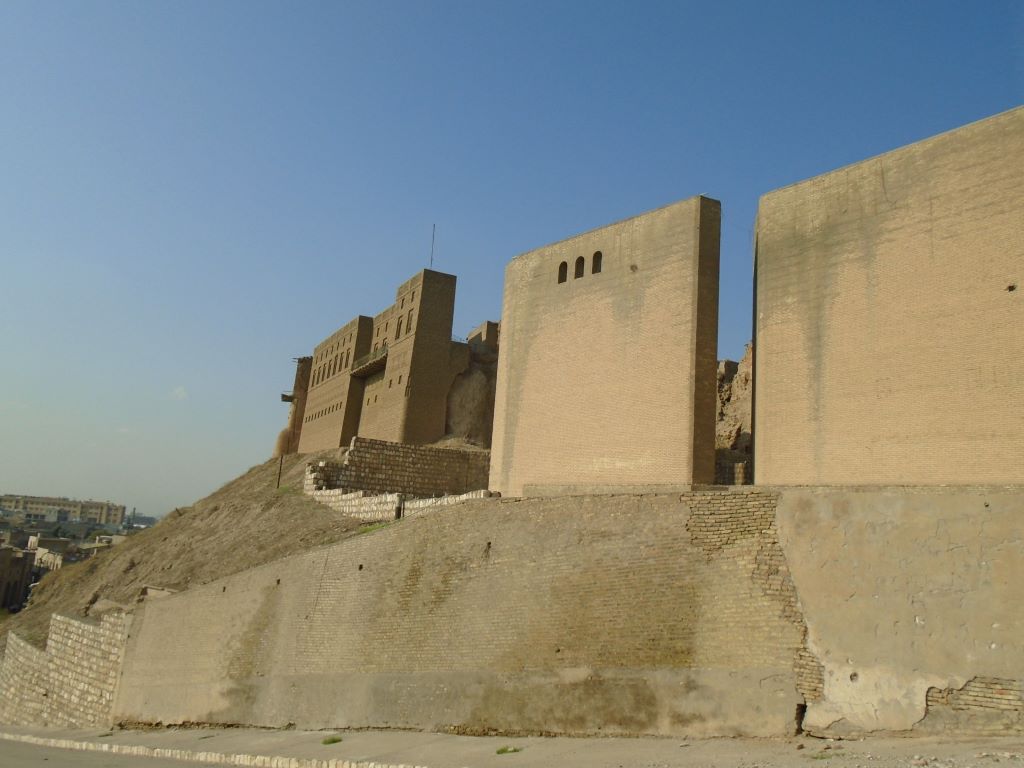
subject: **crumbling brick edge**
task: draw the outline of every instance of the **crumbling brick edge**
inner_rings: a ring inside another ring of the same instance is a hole
[[[25,734],[17,734],[0,731],[0,740],[19,742],[39,746],[70,750],[103,752],[111,754],[159,758],[224,765],[243,766],[254,766],[260,768],[371,768],[426,768],[423,766],[412,766],[404,764],[391,764],[367,761],[354,761],[337,758],[327,759],[245,754],[127,745],[59,738],[48,738]]]

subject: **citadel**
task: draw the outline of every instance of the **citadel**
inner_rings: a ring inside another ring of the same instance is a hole
[[[125,723],[199,723],[311,728],[404,728],[476,733],[611,734],[693,736],[816,734],[1023,732],[1024,538],[1024,107],[762,195],[754,228],[753,401],[748,453],[716,458],[720,203],[700,195],[522,254],[507,263],[501,321],[484,321],[465,341],[451,339],[456,277],[425,269],[398,286],[394,303],[372,316],[356,315],[299,359],[275,456],[301,455],[306,463],[304,493],[342,514],[388,525],[172,594],[155,593],[82,619],[54,614],[45,649],[10,632],[0,666],[0,722],[71,727]]]

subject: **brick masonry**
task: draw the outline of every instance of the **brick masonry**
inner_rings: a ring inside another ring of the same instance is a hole
[[[415,446],[356,437],[341,462],[319,461],[308,464],[304,487],[307,493],[343,489],[347,491],[361,490],[378,494],[396,493],[414,496],[433,496],[456,495],[487,488],[490,452]]]
[[[107,614],[98,622],[85,622],[58,615],[52,617],[45,651],[38,650],[13,634],[8,635],[6,650],[0,664],[0,721],[17,725],[41,725],[74,728],[110,725],[113,700],[122,664],[130,617],[122,613]]]
[[[507,496],[621,492],[643,486],[667,489],[714,482],[715,423],[717,407],[717,322],[720,204],[708,198],[695,197],[520,255],[506,267],[493,437],[490,488]]]
[[[1024,227],[1021,223],[1024,194],[1024,107],[766,194],[760,201],[756,230],[755,395],[754,432],[757,484],[805,485],[884,484],[939,485],[1024,482],[1024,464],[1006,458],[1024,454]]]

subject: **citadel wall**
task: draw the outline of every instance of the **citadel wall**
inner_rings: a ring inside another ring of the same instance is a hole
[[[506,495],[602,492],[627,487],[665,487],[714,482],[720,204],[706,197],[696,197],[516,257],[506,268],[492,451],[491,488]]]
[[[760,484],[955,484],[1024,482],[1022,464],[1009,458],[1024,454],[1024,225],[1024,108],[1020,108],[770,193],[760,200],[756,231],[755,481]]]
[[[366,726],[577,733],[782,734],[793,730],[803,680],[814,680],[813,666],[797,663],[805,633],[773,524],[775,494],[747,489],[654,497],[610,497],[473,501],[397,522],[380,530],[145,604],[136,618],[116,710],[118,718],[171,723],[184,720],[313,728]]]

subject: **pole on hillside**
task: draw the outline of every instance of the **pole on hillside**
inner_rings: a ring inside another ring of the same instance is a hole
[[[276,488],[280,489],[280,485],[283,467],[283,462],[284,454],[282,453],[279,457],[279,469],[277,477],[277,481]]]

